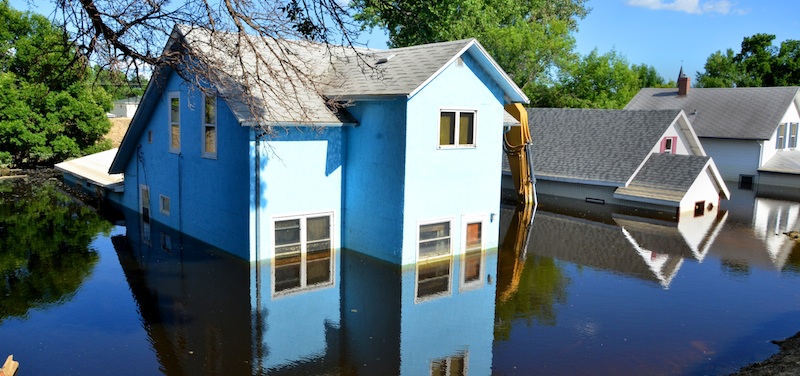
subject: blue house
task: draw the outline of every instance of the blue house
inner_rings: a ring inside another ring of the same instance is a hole
[[[234,35],[179,26],[174,29],[168,50],[178,47],[194,55],[213,58],[222,67],[211,77],[193,77],[165,66],[155,72],[109,171],[124,174],[122,205],[140,212],[144,239],[149,242],[148,224],[153,220],[248,260],[274,259],[276,264],[297,265],[297,289],[313,282],[314,260],[329,260],[330,252],[345,247],[397,264],[410,264],[427,259],[462,254],[469,248],[491,249],[498,246],[498,222],[505,105],[528,102],[526,97],[476,40],[472,39],[385,50],[361,50],[360,56],[344,48],[339,52],[314,43],[286,40],[255,43],[280,43],[277,56],[309,70],[302,75],[290,72],[243,90],[229,43]]]

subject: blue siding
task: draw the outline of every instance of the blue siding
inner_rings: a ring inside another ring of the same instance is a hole
[[[344,215],[343,246],[396,264],[402,262],[402,230],[404,205],[403,200],[406,142],[406,101],[403,97],[392,100],[359,102],[348,110],[359,122],[359,126],[346,129],[347,142],[344,199]]]
[[[218,101],[218,153],[216,159],[201,158],[202,134],[202,95],[200,91],[185,84],[174,72],[168,79],[163,93],[157,103],[138,142],[138,149],[128,162],[125,171],[125,190],[123,206],[139,211],[139,185],[147,185],[150,189],[152,220],[156,221],[213,245],[243,258],[248,258],[248,219],[246,215],[249,203],[248,192],[249,183],[247,143],[249,136],[249,130],[240,126],[222,100]],[[181,153],[169,153],[168,92],[180,92]],[[169,197],[171,206],[169,216],[159,212],[159,199],[161,195]],[[147,141],[152,131],[152,143]]]
[[[253,200],[252,208],[260,208],[256,211],[250,211],[254,236],[250,244],[254,245],[249,256],[250,260],[267,259],[274,256],[274,222],[275,218],[312,215],[318,213],[333,213],[333,248],[339,248],[341,223],[342,183],[342,169],[344,158],[342,128],[324,128],[290,127],[275,129],[277,134],[261,140],[250,142],[250,152],[252,156],[249,165],[254,174],[256,163],[261,166],[258,170],[258,177],[251,181],[250,188]],[[257,188],[253,183],[257,179],[262,183]],[[255,239],[255,227],[260,228]],[[242,211],[242,216],[246,216],[246,212]]]
[[[423,221],[452,218],[453,222],[451,233],[453,250],[457,253],[462,249],[461,215],[484,215],[490,218],[499,214],[503,125],[503,95],[501,89],[474,62],[469,56],[465,54],[463,66],[455,62],[409,100],[408,109],[405,177],[404,208],[404,245],[403,264],[413,263],[416,259],[418,221]],[[477,125],[474,148],[439,149],[439,112],[444,109],[449,110],[476,110]],[[486,248],[495,248],[498,244],[498,220],[486,223],[483,232]]]
[[[265,321],[262,326],[255,328],[256,338],[254,344],[257,350],[254,359],[260,369],[290,368],[303,360],[324,359],[338,353],[339,345],[338,335],[331,335],[331,332],[337,333],[340,326],[340,275],[334,272],[334,285],[317,288],[313,288],[278,297],[272,297],[272,266],[270,261],[265,261],[256,266],[260,277],[256,278],[251,273],[251,305]],[[340,270],[338,251],[334,256],[334,271]]]

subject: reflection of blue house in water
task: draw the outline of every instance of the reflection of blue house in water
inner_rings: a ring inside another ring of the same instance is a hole
[[[189,238],[158,223],[150,225],[151,242],[142,241],[137,213],[129,212],[127,237],[114,238],[114,244],[162,368],[170,375],[223,374],[398,374],[402,375],[441,374],[458,375],[491,373],[497,253],[479,249],[410,267],[402,267],[352,251],[336,252],[329,258],[329,273],[316,273],[317,278],[326,280],[304,289],[285,290],[287,275],[280,272],[282,264],[266,259],[253,265]],[[158,245],[156,238],[170,240]]]
[[[325,98],[299,80],[294,88],[305,101],[301,114],[283,98],[262,103],[266,116],[254,117],[249,105],[265,93],[245,93],[221,84],[198,90],[169,68],[156,71],[109,172],[125,174],[124,206],[141,212],[145,222],[156,221],[251,261],[278,258],[276,262],[302,260],[300,285],[312,284],[313,260],[341,247],[357,250],[396,264],[410,264],[429,257],[464,253],[468,246],[497,247],[498,226],[494,218],[499,212],[501,153],[505,104],[527,102],[527,98],[474,39],[364,53],[365,58],[377,66],[376,75],[364,70],[353,53],[337,55],[319,45],[281,40],[285,58],[314,68]],[[224,66],[233,64],[225,46],[231,35],[176,26],[172,40],[190,51],[200,51]],[[328,100],[347,102],[348,106],[337,111],[327,107]],[[262,126],[271,129],[274,134],[261,135]]]

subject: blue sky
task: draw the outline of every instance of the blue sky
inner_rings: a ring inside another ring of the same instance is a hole
[[[731,48],[738,53],[743,38],[758,33],[766,33],[776,35],[775,45],[787,39],[800,39],[800,1],[796,0],[588,0],[591,10],[587,17],[579,22],[579,32],[575,35],[578,53],[586,55],[596,48],[602,54],[614,49],[625,56],[631,64],[647,64],[655,67],[666,80],[676,79],[681,65],[694,82],[697,71],[703,71],[706,59],[714,52]],[[371,34],[366,34],[359,38],[373,48],[386,48],[386,36],[381,31],[375,31]],[[52,2],[41,3],[39,7],[28,8],[29,0],[11,0],[11,6],[24,10],[28,9],[48,15],[53,8]]]
[[[592,9],[588,16],[579,22],[579,30],[576,35],[577,51],[584,55],[590,53],[596,47],[601,54],[614,49],[626,57],[630,63],[652,65],[667,80],[675,80],[682,63],[686,74],[695,81],[696,72],[703,71],[706,60],[712,53],[730,48],[739,53],[743,38],[758,33],[775,34],[774,46],[787,39],[800,39],[800,1],[794,0],[588,0],[588,6]]]

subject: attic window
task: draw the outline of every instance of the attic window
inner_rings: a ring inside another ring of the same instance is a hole
[[[382,64],[386,63],[396,55],[394,54],[392,54],[390,55],[378,58],[376,62],[376,64]]]

